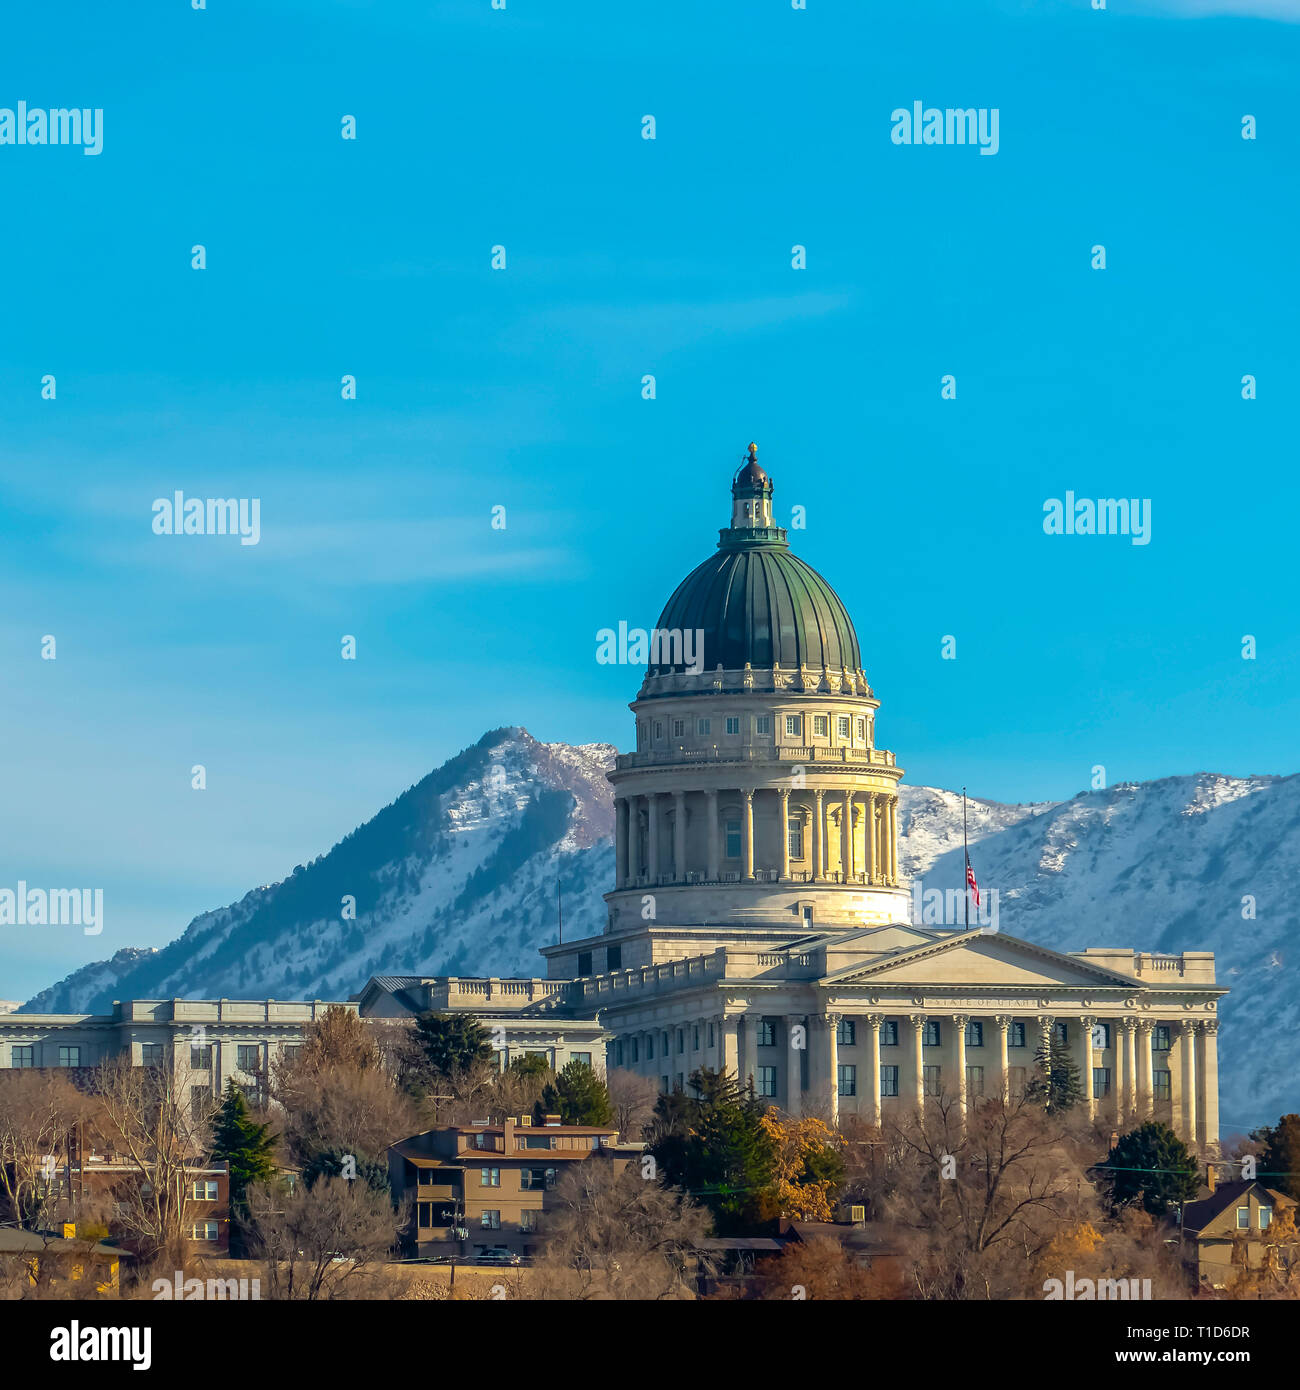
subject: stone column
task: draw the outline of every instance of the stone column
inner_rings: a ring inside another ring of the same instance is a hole
[[[646,797],[648,820],[648,839],[647,854],[648,862],[647,866],[650,886],[657,884],[660,864],[658,840],[658,828],[657,793],[648,793]]]
[[[838,1038],[837,1031],[841,1016],[837,1013],[829,1013],[824,1017],[827,1031],[829,1068],[830,1121],[832,1128],[839,1125],[838,1055]]]
[[[815,881],[821,881],[825,876],[823,790],[814,789],[813,831],[813,855],[812,876]]]
[[[897,885],[899,878],[897,844],[897,796],[892,796],[887,799],[886,809],[887,823],[887,831],[889,846],[889,860],[888,883],[892,886]]]
[[[639,816],[638,797],[630,796],[626,798],[628,810],[628,865],[629,881],[634,885],[641,874],[639,837]]]
[[[778,791],[779,802],[780,864],[780,878],[782,882],[788,881],[790,874],[789,843],[789,790],[781,787]]]
[[[718,813],[718,794],[716,790],[710,790],[706,793],[709,822],[707,843],[708,847],[708,875],[710,880],[717,881],[720,874],[719,836],[720,832]]]
[[[844,792],[842,800],[841,842],[842,873],[845,884],[850,881],[853,870],[853,829],[852,818],[853,800],[851,792]]]
[[[1127,1071],[1124,1064],[1124,1025],[1122,1019],[1114,1018],[1108,1020],[1111,1036],[1111,1047],[1114,1065],[1112,1104],[1114,1122],[1117,1128],[1122,1130],[1126,1122]]]
[[[752,1080],[757,1088],[758,1041],[761,1018],[758,1014],[747,1012],[745,1016],[744,1056],[742,1085]]]
[[[686,812],[684,791],[678,791],[674,794],[674,881],[681,882],[685,881],[686,859]]]
[[[719,1021],[719,1029],[720,1067],[723,1072],[740,1080],[740,1047],[741,1043],[740,1030],[743,1017],[735,1015],[723,1015]]]
[[[1137,1043],[1136,1038],[1137,1018],[1127,1017],[1123,1021],[1125,1037],[1125,1070],[1126,1092],[1125,1104],[1126,1114],[1136,1116],[1138,1108],[1137,1073]]]
[[[1188,1019],[1182,1023],[1180,1030],[1181,1076],[1180,1086],[1182,1137],[1189,1146],[1196,1146],[1198,1142],[1197,1119],[1197,1078],[1196,1055],[1198,1023]]]
[[[864,837],[865,841],[866,857],[864,869],[868,883],[875,883],[879,863],[874,833],[877,797],[877,793],[869,792],[865,794],[865,812],[867,832]]]
[[[1096,1099],[1094,1095],[1093,1074],[1093,1043],[1092,1030],[1096,1022],[1095,1016],[1083,1016],[1078,1019],[1078,1024],[1082,1031],[1082,1062],[1083,1072],[1082,1079],[1089,1123],[1095,1123],[1096,1115]]]
[[[1152,1021],[1143,1017],[1139,1022],[1139,1071],[1138,1075],[1140,1106],[1142,1119],[1147,1120],[1152,1118],[1154,1109],[1152,1047]]]
[[[959,1121],[963,1126],[966,1120],[969,1100],[966,1072],[966,1044],[965,1031],[969,1018],[964,1015],[953,1015],[951,1021],[954,1028],[954,1049],[957,1074],[957,1092]]]
[[[1217,1033],[1219,1024],[1217,1018],[1201,1021],[1197,1036],[1201,1045],[1197,1068],[1200,1080],[1201,1091],[1198,1122],[1199,1144],[1203,1151],[1217,1151],[1219,1134],[1217,1056]]]
[[[868,1045],[868,1074],[866,1079],[869,1108],[867,1114],[868,1122],[878,1129],[882,1121],[880,1039],[883,1016],[878,1014],[868,1014],[863,1020],[869,1030]]]
[[[616,803],[616,887],[621,888],[626,885],[628,876],[628,833],[629,819],[627,798],[620,797]]]
[[[743,856],[742,877],[746,882],[754,878],[754,843],[753,802],[754,792],[751,788],[743,791],[744,804],[742,833],[743,837]]]
[[[803,1064],[809,1043],[810,1020],[806,1020],[802,1015],[786,1015],[784,1022],[786,1033],[786,1110],[793,1117],[798,1118],[802,1112],[802,1088]],[[795,1045],[801,1029],[803,1042],[802,1047]]]
[[[1008,1039],[1011,1020],[1010,1016],[998,1015],[993,1020],[998,1029],[999,1039],[1000,1094],[1004,1105],[1008,1104],[1010,1099],[1009,1086],[1009,1068]]]
[[[909,1015],[909,1020],[913,1027],[914,1033],[913,1061],[914,1073],[913,1081],[914,1085],[913,1102],[918,1113],[924,1114],[924,1079],[923,1046],[924,1029],[928,1016],[922,1013]]]

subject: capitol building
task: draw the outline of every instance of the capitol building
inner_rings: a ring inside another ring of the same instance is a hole
[[[964,1110],[982,1097],[1011,1096],[1025,1085],[1041,1038],[1062,1040],[1078,1066],[1088,1115],[1101,1127],[1122,1129],[1147,1117],[1162,1119],[1204,1154],[1218,1141],[1217,1009],[1226,989],[1215,984],[1213,953],[1154,954],[1108,944],[1066,954],[986,928],[914,926],[909,885],[900,882],[898,784],[904,771],[877,741],[877,710],[853,620],[829,583],[793,552],[773,513],[773,484],[752,446],[732,482],[731,516],[714,552],[675,587],[657,624],[652,660],[634,700],[635,745],[608,773],[615,792],[615,878],[601,935],[542,948],[548,978],[536,982],[375,976],[358,998],[365,1016],[401,1016],[434,998],[444,1010],[472,1012],[504,1039],[502,1063],[515,1051],[542,1051],[555,1066],[575,1055],[646,1075],[664,1090],[683,1086],[701,1065],[733,1073],[789,1114],[857,1115],[875,1125],[942,1095]],[[687,663],[687,632],[703,657]]]

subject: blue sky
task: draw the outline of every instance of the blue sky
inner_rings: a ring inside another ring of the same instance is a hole
[[[12,15],[0,64],[0,105],[103,107],[104,151],[0,146],[6,200],[0,398],[0,884],[102,885],[108,928],[97,939],[56,928],[0,942],[0,997],[22,998],[88,959],[172,938],[189,919],[314,856],[489,727],[520,723],[545,740],[628,742],[637,672],[594,662],[598,627],[652,624],[675,583],[710,551],[728,514],[728,476],[751,438],[775,481],[778,520],[807,508],[796,549],[834,583],[856,618],[868,674],[883,702],[877,733],[916,781],[1008,801],[1071,797],[1102,763],[1111,782],[1191,772],[1294,772],[1300,707],[1295,568],[1296,464],[1287,408],[1297,374],[1296,4],[1244,3],[866,5],[848,0],[613,6],[603,3],[210,3],[210,8],[73,4]],[[262,542],[154,536],[151,503],[175,492],[261,498]],[[1152,542],[1043,535],[1042,503],[1065,494],[1151,498]],[[916,102],[1000,110],[1000,151],[892,145],[890,111]],[[339,659],[342,634],[357,636],[359,660]],[[207,766],[208,791],[190,790],[192,764]]]

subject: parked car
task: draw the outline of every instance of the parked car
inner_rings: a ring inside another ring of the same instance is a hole
[[[521,1262],[521,1256],[503,1247],[494,1247],[485,1250],[476,1257],[475,1263],[481,1265],[504,1266],[519,1266]]]

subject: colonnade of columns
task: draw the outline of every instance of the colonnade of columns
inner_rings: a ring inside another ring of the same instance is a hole
[[[777,1086],[767,1097],[794,1115],[801,1113],[804,1092],[830,1096],[831,1121],[838,1122],[840,1065],[847,1054],[856,1068],[857,1112],[871,1124],[880,1125],[885,1103],[921,1110],[927,1099],[926,1066],[937,1066],[937,1085],[930,1088],[954,1099],[961,1119],[981,1096],[1012,1099],[1011,1030],[1013,1022],[1026,1025],[1022,1069],[1029,1079],[1039,1047],[1051,1037],[1058,1021],[1070,1025],[1069,1049],[1080,1073],[1081,1105],[1089,1120],[1125,1129],[1154,1116],[1156,1106],[1152,1038],[1156,1025],[1171,1029],[1169,1112],[1170,1125],[1188,1142],[1202,1148],[1217,1143],[1217,1021],[1200,1019],[1168,1022],[1128,1016],[1034,1014],[1020,1020],[1004,1014],[914,1012],[891,1018],[898,1026],[896,1046],[882,1043],[885,1013],[764,1015],[748,1012],[716,1015],[639,1034],[642,1050],[633,1066],[675,1079],[705,1065],[760,1083],[762,1065],[774,1066]],[[645,1039],[667,1039],[672,1050],[680,1026],[690,1039],[682,1053],[644,1055]],[[882,1063],[897,1067],[896,1096],[882,1097]],[[851,1054],[839,1041],[839,1024],[849,1018],[856,1026]],[[1110,1063],[1109,1087],[1094,1084],[1093,1069]],[[926,1044],[927,1025],[934,1022],[943,1030],[938,1047]],[[773,1051],[759,1043],[764,1022],[773,1025]],[[974,1021],[984,1025],[977,1042],[968,1043],[967,1026]],[[973,1091],[971,1065],[984,1068],[980,1089]],[[691,1046],[695,1026],[704,1029],[699,1050]]]
[[[775,873],[782,882],[791,878],[789,825],[792,814],[802,821],[809,870],[800,872],[800,882],[849,882],[893,886],[898,882],[897,795],[890,792],[812,789],[793,794],[790,787],[703,791],[706,804],[705,882],[721,880],[720,796],[735,800],[740,815],[740,881],[749,881]],[[623,794],[616,799],[616,887],[686,881],[686,791]],[[777,849],[770,863],[755,851],[755,797],[770,796],[779,801]],[[672,813],[672,866],[662,870],[661,821],[669,806]],[[830,826],[838,828],[839,863],[832,866]],[[862,863],[858,851],[859,833],[863,843]]]

